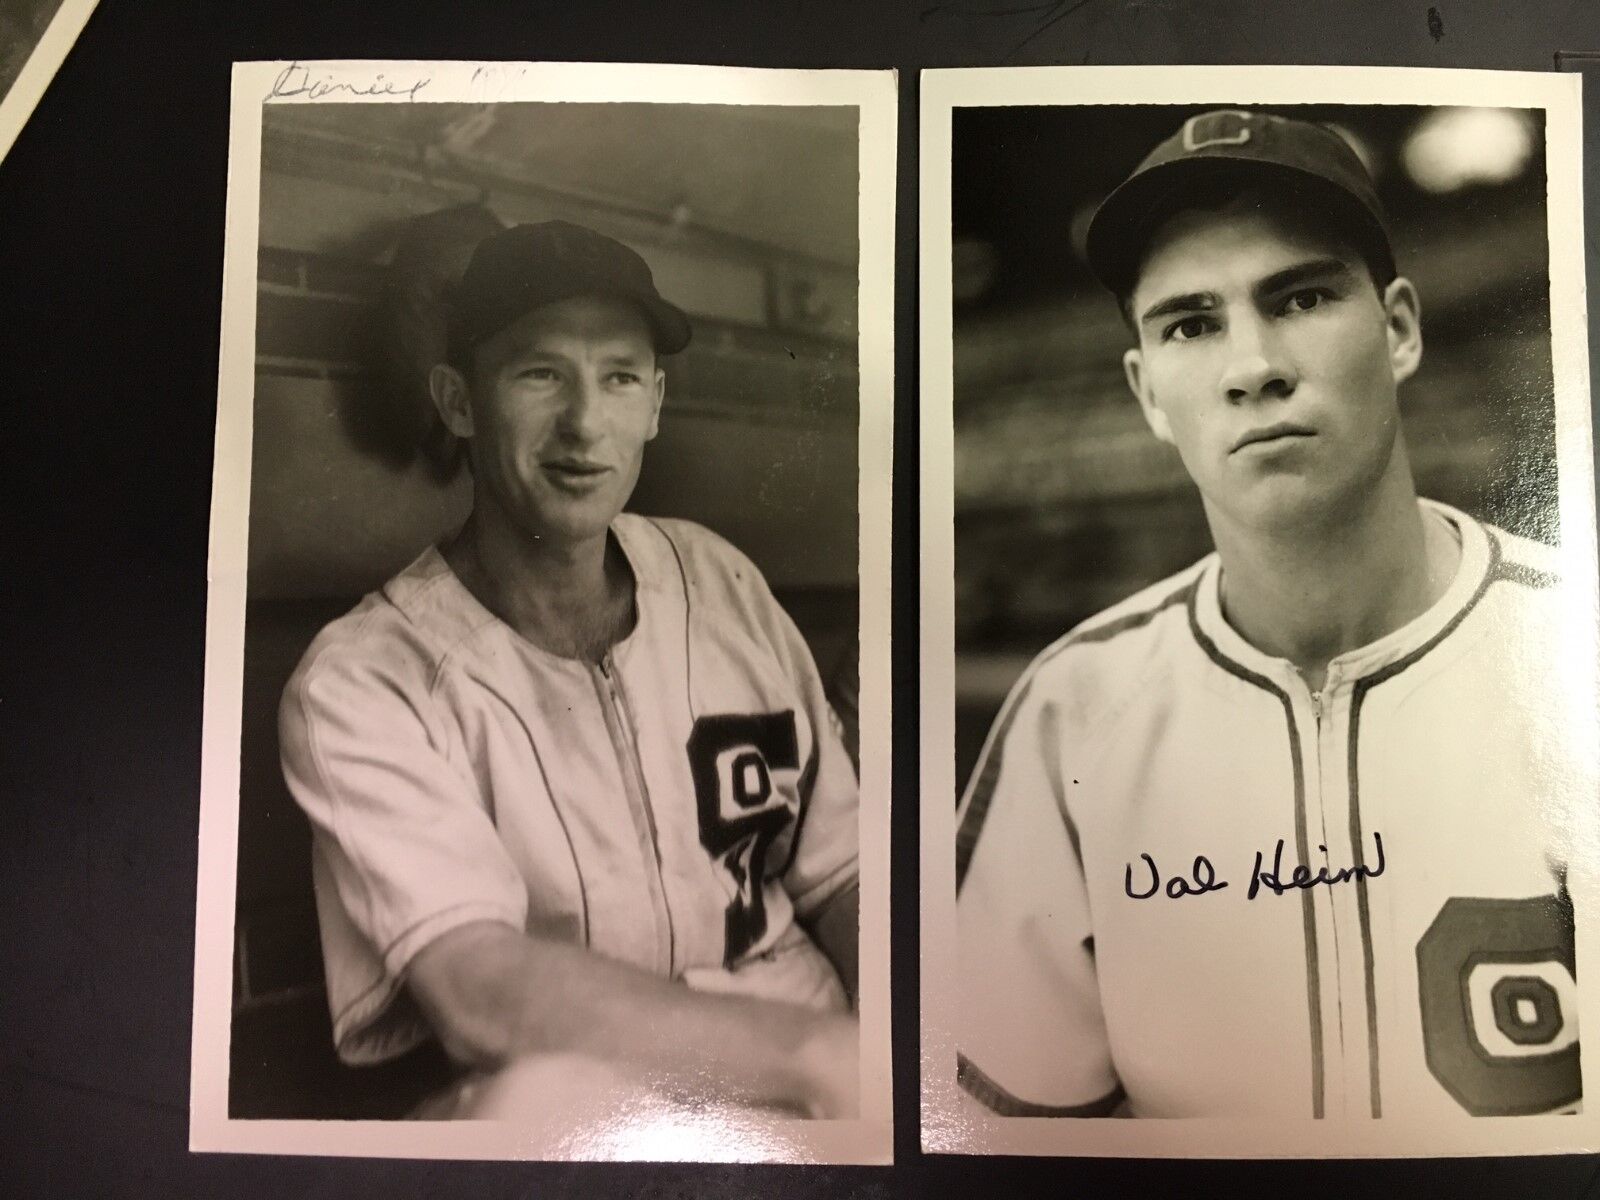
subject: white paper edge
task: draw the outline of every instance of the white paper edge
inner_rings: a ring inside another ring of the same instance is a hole
[[[738,1138],[675,1125],[618,1147],[590,1143],[553,1154],[520,1138],[516,1126],[494,1122],[232,1120],[227,1110],[238,804],[241,690],[251,450],[262,105],[287,63],[235,63],[232,85],[219,393],[209,550],[189,1148],[201,1151],[481,1159],[597,1158],[660,1161],[752,1161],[885,1164],[893,1159],[889,942],[890,652],[890,546],[893,403],[893,265],[897,81],[893,72],[771,70],[655,64],[322,61],[308,64],[319,79],[366,90],[380,79],[395,87],[429,77],[416,102],[580,101],[855,106],[859,107],[860,637],[861,878],[860,937],[861,1117],[842,1121],[767,1120],[742,1127]],[[355,94],[341,86],[322,102],[411,103],[403,95]],[[317,103],[302,97],[272,103]]]
[[[84,27],[98,0],[63,0],[9,90],[0,101],[0,162],[4,159]],[[83,130],[86,137],[92,132]]]
[[[1570,596],[1571,677],[1563,683],[1576,696],[1596,695],[1596,549],[1584,269],[1580,76],[1572,75],[1404,68],[1208,67],[1007,68],[927,71],[921,76],[920,303],[921,375],[921,853],[922,1147],[931,1153],[1221,1158],[1463,1156],[1591,1152],[1600,1146],[1600,1052],[1582,1057],[1587,1112],[1569,1116],[1473,1118],[1422,1132],[1391,1119],[1376,1121],[1146,1120],[977,1117],[956,1085],[955,970],[954,586],[950,176],[952,112],[958,106],[1101,104],[1406,104],[1521,107],[1545,109],[1552,335],[1563,586]],[[1573,842],[1589,849],[1572,863],[1568,880],[1579,919],[1575,948],[1582,981],[1600,964],[1600,845],[1592,808]],[[1580,985],[1580,1027],[1600,1030],[1600,985]]]

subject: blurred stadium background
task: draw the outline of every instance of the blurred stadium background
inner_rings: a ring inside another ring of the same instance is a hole
[[[235,1117],[398,1117],[441,1080],[442,1062],[424,1053],[378,1069],[344,1069],[333,1059],[311,887],[308,827],[281,783],[275,717],[280,690],[314,633],[464,519],[471,490],[427,398],[426,374],[443,345],[441,302],[478,240],[501,225],[563,217],[627,241],[649,261],[661,290],[693,318],[693,344],[670,360],[663,418],[630,509],[697,520],[729,538],[755,560],[809,641],[822,672],[852,673],[857,614],[857,137],[855,108],[525,102],[495,106],[420,103],[264,106],[230,1110]]]
[[[1093,208],[1152,147],[1202,107],[1120,106],[957,108],[952,148],[957,706],[956,777],[963,787],[1003,697],[1032,656],[1079,621],[1203,555],[1211,548],[1199,500],[1175,453],[1151,437],[1123,380],[1120,358],[1130,338],[1113,301],[1088,272],[1076,249]],[[1401,390],[1404,420],[1420,491],[1525,535],[1555,542],[1553,405],[1542,113],[1519,110],[1422,108],[1406,106],[1300,106],[1279,111],[1336,125],[1366,161],[1391,218],[1397,259],[1421,293],[1425,350],[1421,372]]]

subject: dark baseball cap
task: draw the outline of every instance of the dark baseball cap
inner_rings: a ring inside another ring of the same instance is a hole
[[[649,324],[655,350],[661,354],[677,353],[689,343],[692,330],[686,314],[660,296],[648,265],[640,255],[621,242],[574,223],[554,220],[533,224],[521,224],[488,236],[478,245],[451,299],[449,329],[451,357],[459,360],[474,347],[537,307],[583,296],[613,296],[636,303]]]
[[[1324,125],[1261,112],[1227,109],[1207,112],[1189,118],[1178,131],[1158,145],[1098,207],[1086,231],[1085,252],[1092,271],[1118,298],[1125,298],[1136,284],[1145,248],[1159,225],[1209,180],[1255,183],[1316,202],[1352,239],[1374,269],[1391,278],[1396,268],[1386,219],[1371,179],[1359,157],[1342,136]]]

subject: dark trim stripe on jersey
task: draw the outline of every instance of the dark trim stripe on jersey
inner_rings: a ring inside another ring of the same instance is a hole
[[[1483,529],[1488,542],[1489,561],[1482,580],[1464,605],[1432,638],[1406,656],[1355,682],[1352,692],[1347,762],[1351,840],[1357,866],[1364,865],[1364,836],[1360,814],[1358,756],[1360,719],[1364,701],[1371,690],[1413,666],[1460,626],[1495,582],[1506,582],[1538,589],[1553,587],[1559,581],[1555,575],[1506,559],[1500,542],[1493,532]],[[1359,871],[1355,880],[1359,924],[1362,940],[1366,1012],[1369,1044],[1370,1111],[1373,1118],[1382,1117],[1380,1057],[1374,958],[1367,880]]]
[[[1016,714],[1025,700],[1040,669],[1060,654],[1076,646],[1106,642],[1122,634],[1146,625],[1168,608],[1189,602],[1198,582],[1192,581],[1149,608],[1131,613],[1097,626],[1068,635],[1044,653],[1031,664],[1006,701],[984,754],[981,758],[956,838],[956,878],[958,896],[963,884],[999,778],[1006,741]]]
[[[692,599],[690,586],[684,562],[676,542],[661,524],[653,518],[645,517],[646,522],[654,528],[667,543],[673,554],[682,584],[684,603],[684,647],[685,681],[688,711],[692,723],[697,718],[692,681]]]
[[[1289,738],[1295,797],[1296,843],[1301,862],[1309,861],[1303,764],[1290,696],[1266,678],[1227,658],[1199,626],[1195,609],[1199,577],[1151,607],[1070,636],[1033,663],[1007,702],[979,768],[957,836],[957,891],[962,885],[999,776],[1006,739],[1015,716],[1030,691],[1035,673],[1060,653],[1078,644],[1104,641],[1144,625],[1174,604],[1185,603],[1192,637],[1213,662],[1231,674],[1277,697],[1284,709]],[[1349,752],[1351,835],[1359,859],[1363,844],[1359,817],[1356,748],[1360,706],[1367,691],[1413,664],[1451,633],[1470,613],[1492,582],[1504,581],[1535,588],[1554,587],[1559,577],[1504,557],[1498,538],[1485,528],[1491,561],[1476,592],[1438,634],[1417,651],[1358,683],[1353,695]],[[1319,960],[1313,896],[1302,892],[1302,913],[1307,953],[1308,1004],[1312,1050],[1313,1116],[1324,1117],[1325,1068],[1323,1058]],[[1368,1025],[1372,1115],[1381,1117],[1381,1105],[1374,964],[1369,903],[1364,875],[1356,881]],[[1009,1115],[1104,1115],[1091,1111],[1057,1110],[1010,1096],[963,1056],[959,1059],[958,1076],[964,1088],[989,1107]],[[1020,1112],[1002,1106],[1020,1105]],[[1120,1087],[1113,1105],[1121,1100]]]
[[[651,517],[644,517],[645,521],[659,533],[672,551],[682,583],[684,603],[684,652],[686,695],[691,723],[699,718],[694,703],[692,677],[692,593],[683,558],[676,541],[663,525]],[[789,851],[782,866],[775,871],[768,871],[764,878],[769,879],[785,875],[797,856],[802,829],[810,807],[810,800],[819,766],[818,743],[814,737],[811,752],[802,769],[797,785],[800,804],[795,823],[789,839]]]
[[[994,1081],[964,1055],[958,1055],[957,1083],[980,1103],[1001,1116],[1014,1117],[1091,1118],[1109,1116],[1126,1097],[1120,1084],[1104,1096],[1085,1104],[1073,1105],[1046,1105],[1018,1098]]]
[[[1276,697],[1282,705],[1287,725],[1293,785],[1296,848],[1301,862],[1309,862],[1304,770],[1299,737],[1290,696],[1270,680],[1227,658],[1199,626],[1196,599],[1199,590],[1195,587],[1187,606],[1189,628],[1196,642],[1214,663],[1230,674]],[[1311,1049],[1312,1099],[1312,1117],[1319,1120],[1325,1116],[1325,1072],[1320,989],[1320,971],[1314,898],[1310,890],[1301,890],[1303,933],[1306,951],[1307,996]]]
[[[1551,588],[1558,585],[1560,580],[1558,575],[1502,558],[1497,553],[1498,567],[1494,579],[1520,584],[1538,590]],[[1489,539],[1498,546],[1497,540],[1491,534]]]
[[[1493,582],[1504,581],[1536,588],[1552,587],[1558,580],[1554,575],[1505,559],[1498,537],[1484,528],[1490,558],[1482,580],[1469,599],[1433,638],[1405,657],[1356,682],[1353,688],[1348,750],[1350,834],[1358,865],[1364,865],[1364,840],[1360,818],[1357,755],[1360,711],[1367,693],[1375,686],[1396,676],[1436,647],[1465,620]],[[1363,874],[1356,879],[1358,921],[1362,940],[1364,984],[1369,1053],[1370,1109],[1374,1119],[1382,1116],[1375,968],[1367,880]],[[1280,697],[1288,717],[1292,753],[1295,759],[1297,848],[1302,862],[1309,861],[1305,839],[1304,793],[1298,740],[1290,697],[1271,682],[1227,658],[1200,628],[1191,602],[1190,627],[1197,641],[1218,666]],[[1317,984],[1315,914],[1309,891],[1301,894],[1307,934],[1308,982],[1313,1020],[1313,1069],[1316,1117],[1322,1116],[1322,1078],[1320,1022],[1320,990]]]
[[[1078,645],[1104,643],[1121,634],[1147,625],[1165,610],[1188,601],[1197,585],[1193,580],[1150,607],[1065,637],[1033,662],[1008,697],[980,762],[956,839],[956,888],[960,893],[999,778],[1004,749],[1014,718],[1025,700],[1040,669],[1064,651]],[[980,1103],[1004,1116],[1088,1117],[1107,1116],[1125,1097],[1120,1083],[1110,1094],[1083,1106],[1051,1106],[1023,1100],[1008,1092],[962,1054],[958,1056],[957,1082]],[[1069,821],[1068,832],[1076,851],[1077,836]]]

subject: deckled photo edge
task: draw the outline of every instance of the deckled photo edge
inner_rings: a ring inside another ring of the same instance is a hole
[[[922,1146],[931,1153],[1179,1157],[1417,1157],[1574,1152],[1593,1145],[1600,1121],[1595,1112],[1543,1117],[1478,1117],[1461,1135],[1419,1146],[1417,1137],[1337,1122],[1141,1121],[1059,1118],[976,1118],[957,1107],[955,1014],[954,777],[953,403],[951,337],[951,119],[957,108],[1008,106],[1328,104],[1538,108],[1546,113],[1551,338],[1557,430],[1557,466],[1562,559],[1574,568],[1572,627],[1584,642],[1583,664],[1593,662],[1596,573],[1593,471],[1583,273],[1580,78],[1549,73],[1386,67],[1174,67],[936,69],[922,74],[920,296],[922,451],[922,820]],[[1600,954],[1600,863],[1591,856],[1581,881],[1589,900],[1576,937],[1578,957],[1586,962]],[[1580,1020],[1593,1028],[1600,1019],[1600,988],[1580,988]],[[1586,1092],[1594,1095],[1600,1069],[1591,1053],[1582,1070]],[[1592,812],[1580,844],[1598,845]],[[1592,672],[1583,667],[1577,687],[1592,686]]]
[[[885,804],[862,806],[862,859],[883,864],[884,882],[862,899],[863,958],[879,965],[869,978],[863,1001],[862,1095],[892,1143],[892,1060],[890,1032],[894,992],[890,973],[890,890],[887,877],[892,823],[892,713],[891,642],[894,360],[894,272],[895,190],[898,171],[897,86],[894,72],[864,74],[855,81],[862,88],[858,140],[860,262],[858,272],[860,387],[858,498],[860,517],[860,618],[863,677],[876,685],[863,693],[861,794],[883,796]]]
[[[858,114],[859,327],[857,341],[860,381],[858,434],[860,622],[862,657],[862,790],[881,786],[882,803],[861,806],[861,860],[872,865],[861,908],[862,1009],[861,1116],[849,1121],[774,1121],[744,1143],[681,1160],[886,1164],[892,1161],[889,944],[889,582],[893,359],[892,323],[896,94],[893,71],[777,70],[680,64],[322,61],[236,63],[233,76],[219,392],[209,568],[189,1145],[199,1151],[460,1158],[528,1158],[513,1129],[490,1122],[346,1122],[232,1118],[228,1114],[229,1005],[238,829],[239,736],[253,392],[262,113],[266,104],[601,102],[856,107]],[[268,97],[285,71],[298,65],[332,82],[364,84],[373,72],[419,68],[435,90],[424,100],[337,90],[321,101]],[[577,1146],[559,1157],[589,1157]],[[869,227],[887,232],[869,242]]]
[[[63,0],[10,89],[0,99],[0,162],[4,159],[79,36],[99,0]]]
[[[259,107],[252,99],[254,83],[247,68],[236,66],[232,77],[215,449],[207,570],[207,609],[196,920],[195,978],[191,1057],[190,1149],[227,1149],[227,1100],[237,844],[241,698],[251,457],[261,130]]]

